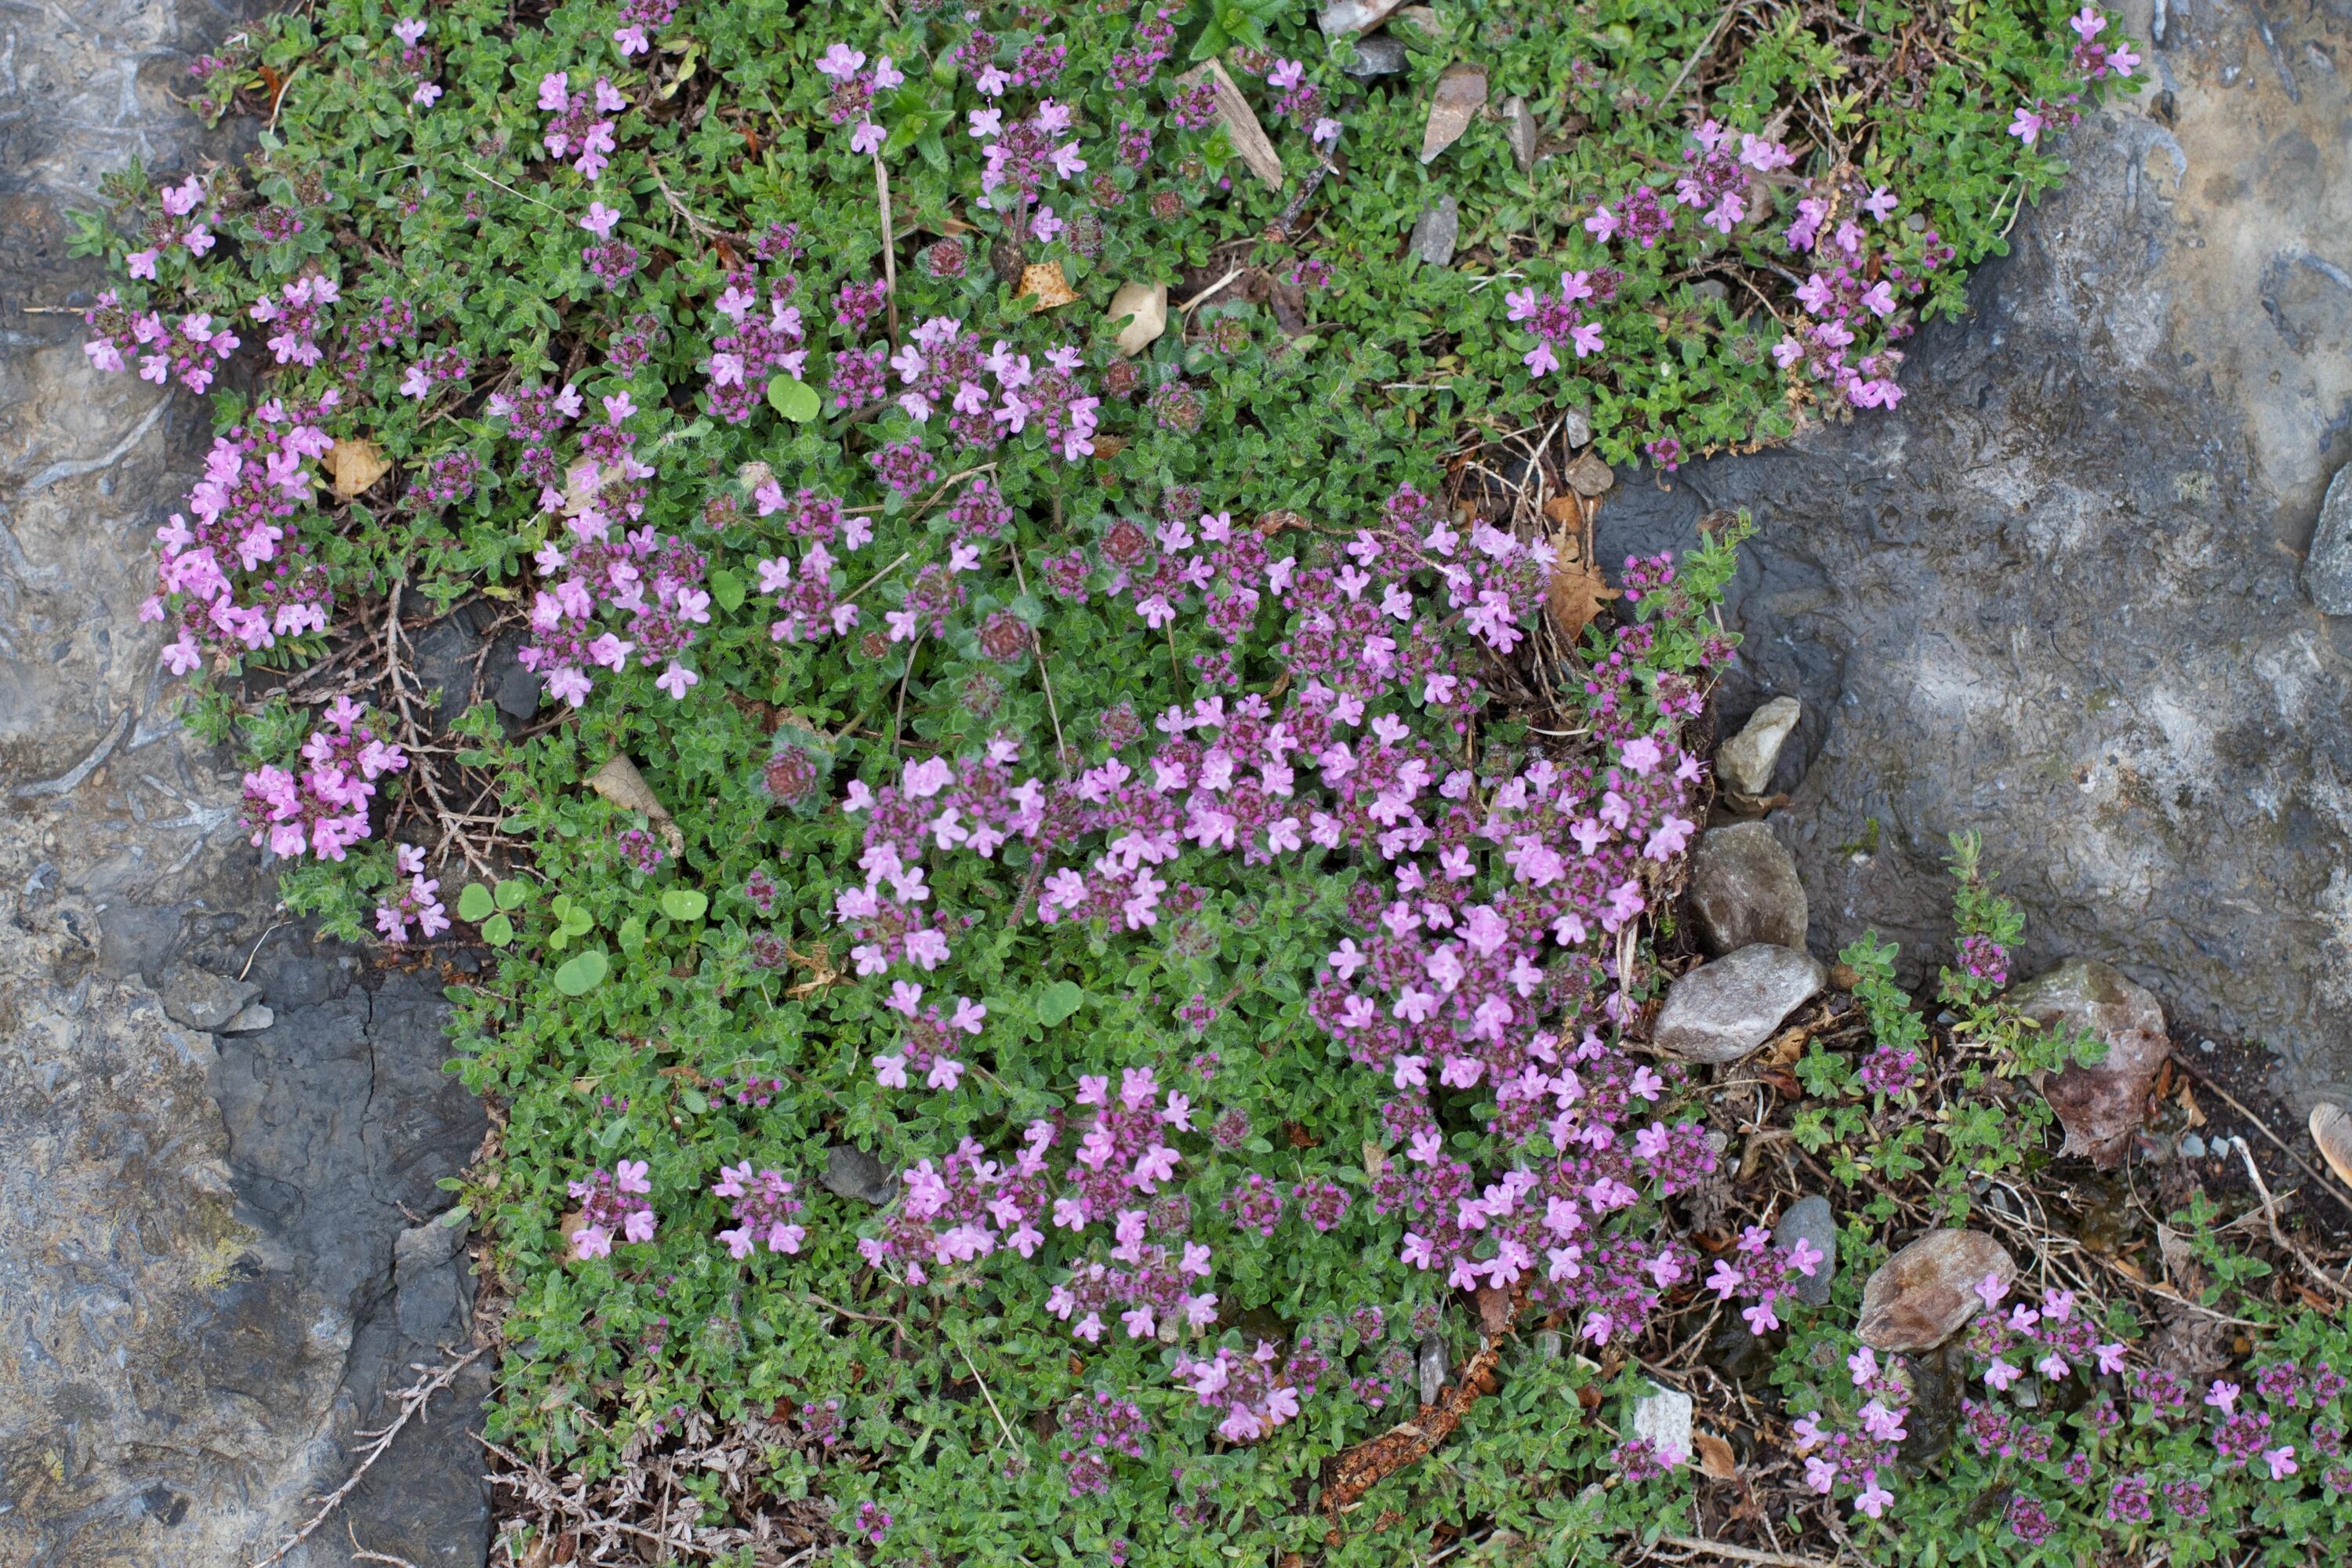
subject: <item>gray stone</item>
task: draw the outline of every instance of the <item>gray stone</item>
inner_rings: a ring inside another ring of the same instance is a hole
[[[402,1335],[417,1343],[431,1345],[461,1338],[470,1324],[471,1293],[467,1271],[453,1266],[463,1251],[467,1226],[449,1224],[445,1217],[401,1231],[394,1240],[393,1253],[396,1322]]]
[[[1752,714],[1741,731],[1718,747],[1716,761],[1717,776],[1730,790],[1751,797],[1769,795],[1772,777],[1784,744],[1801,716],[1801,705],[1796,698],[1781,696],[1766,702]]]
[[[1589,410],[1581,406],[1572,405],[1561,410],[1559,438],[1571,449],[1583,447],[1591,443],[1593,432]]]
[[[1718,1064],[1738,1061],[1765,1044],[1787,1016],[1821,990],[1828,979],[1825,967],[1804,952],[1768,943],[1755,943],[1712,961],[1683,975],[1672,987],[1653,1028],[1653,1041],[1662,1051],[1688,1062]]]
[[[2005,1287],[2015,1282],[2015,1261],[1999,1242],[1984,1233],[1957,1229],[1929,1231],[1899,1251],[1867,1279],[1857,1333],[1864,1342],[1882,1351],[1911,1353],[1933,1350],[1959,1331],[1985,1305],[1975,1287],[1990,1276]]]
[[[1403,4],[1403,0],[1329,0],[1318,8],[1317,26],[1327,37],[1334,37],[1368,29],[1383,22]]]
[[[1359,80],[1368,80],[1403,74],[1409,68],[1408,52],[1402,41],[1385,33],[1360,37],[1354,39],[1354,56],[1343,68],[1346,74]]]
[[[2208,1152],[2205,1141],[2200,1134],[2190,1132],[2182,1136],[2179,1143],[2179,1152],[2184,1158],[2198,1159],[2205,1157]]]
[[[2333,617],[2352,615],[2352,463],[2339,468],[2327,488],[2305,567],[2305,584],[2317,609]]]
[[[184,964],[172,967],[159,979],[157,987],[163,1011],[170,1019],[187,1027],[209,1032],[219,1030],[231,1022],[260,991],[260,987],[247,981],[233,980]]]
[[[1538,128],[1532,110],[1523,96],[1514,95],[1506,101],[1503,109],[1507,136],[1516,163],[1522,173],[1530,172],[1536,163],[1538,145]]]
[[[1444,1389],[1450,1370],[1446,1350],[1441,1337],[1432,1335],[1421,1342],[1416,1358],[1417,1390],[1423,1405],[1435,1404]]]
[[[266,1005],[256,1003],[244,1007],[234,1016],[221,1026],[218,1032],[230,1035],[256,1032],[270,1028],[275,1024],[275,1016],[271,1008]]]
[[[1413,227],[1411,241],[1411,252],[1429,267],[1441,268],[1449,267],[1456,247],[1460,226],[1459,200],[1451,194],[1442,194],[1423,210]]]
[[[1633,1402],[1628,1420],[1631,1436],[1648,1441],[1658,1457],[1673,1466],[1688,1462],[1694,1452],[1693,1433],[1695,1405],[1691,1394],[1653,1384],[1650,1392]]]
[[[1773,1228],[1772,1240],[1775,1246],[1790,1249],[1800,1238],[1809,1242],[1824,1256],[1812,1276],[1800,1275],[1793,1286],[1799,1300],[1816,1307],[1828,1303],[1834,1281],[1839,1232],[1829,1201],[1818,1194],[1802,1197],[1784,1211]]]
[[[2042,1081],[2042,1091],[2068,1133],[2063,1152],[2084,1155],[2105,1168],[2120,1163],[2144,1119],[2146,1095],[2170,1048],[2162,1007],[2155,995],[2107,963],[2072,958],[2053,971],[2011,989],[2004,998],[2021,1014],[2046,1027],[2089,1035],[2107,1045],[2105,1056],[2095,1065],[2072,1064]]]
[[[494,702],[501,712],[517,721],[529,720],[536,714],[541,702],[542,688],[538,676],[517,662],[506,669],[496,686]]]
[[[900,1185],[874,1156],[851,1145],[833,1145],[826,1150],[826,1165],[819,1180],[825,1188],[842,1197],[881,1207],[893,1201]]]
[[[1688,890],[1695,923],[1703,950],[1716,957],[1759,942],[1801,951],[1805,947],[1809,915],[1808,901],[1792,858],[1768,824],[1759,821],[1731,824],[1706,831],[1691,860]]]

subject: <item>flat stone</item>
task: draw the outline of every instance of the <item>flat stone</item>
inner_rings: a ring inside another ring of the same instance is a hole
[[[1560,417],[1560,437],[1570,448],[1578,448],[1590,445],[1593,432],[1589,410],[1580,406],[1570,405],[1562,411]]]
[[[233,980],[185,964],[178,964],[165,970],[156,987],[166,1016],[184,1026],[210,1032],[222,1030],[261,990],[251,982]]]
[[[1523,96],[1514,95],[1507,100],[1503,110],[1508,139],[1516,164],[1522,173],[1530,172],[1537,160],[1538,142],[1538,129],[1532,109]]]
[[[1768,700],[1752,714],[1739,732],[1718,747],[1716,761],[1717,778],[1733,791],[1753,797],[1769,795],[1772,776],[1784,744],[1801,716],[1801,706],[1797,698],[1783,696]]]
[[[888,1204],[897,1196],[898,1185],[884,1166],[872,1155],[852,1145],[832,1145],[826,1152],[826,1165],[820,1178],[822,1186],[840,1196],[880,1207]]]
[[[1455,251],[1460,227],[1460,210],[1457,197],[1444,193],[1425,207],[1415,223],[1411,238],[1411,252],[1429,267],[1443,268],[1449,266]]]
[[[232,1017],[221,1025],[217,1032],[231,1035],[257,1032],[270,1028],[275,1021],[275,1016],[270,1007],[264,1004],[255,1003],[243,1007]]]
[[[1423,1405],[1434,1405],[1444,1389],[1450,1370],[1446,1352],[1442,1339],[1433,1334],[1420,1344],[1416,1359],[1417,1390]]]
[[[1653,1042],[1662,1050],[1685,1061],[1718,1064],[1738,1061],[1765,1044],[1788,1015],[1822,989],[1828,976],[1824,966],[1805,952],[1769,943],[1753,943],[1685,973],[1671,989],[1653,1031]]]
[[[2121,1163],[2144,1116],[2146,1095],[2169,1048],[2162,1007],[2154,994],[2106,963],[2072,958],[2055,970],[2011,989],[2005,999],[2024,1016],[2044,1026],[2087,1033],[2107,1044],[2106,1057],[2094,1066],[2072,1065],[2046,1078],[2040,1087],[2068,1133],[2063,1152],[2084,1155],[2105,1169]]]
[[[1773,1229],[1772,1239],[1774,1246],[1790,1249],[1800,1238],[1809,1242],[1824,1256],[1812,1276],[1799,1275],[1793,1287],[1798,1299],[1816,1308],[1828,1303],[1834,1281],[1839,1230],[1828,1199],[1814,1194],[1800,1199],[1784,1211]]]
[[[1633,1402],[1629,1419],[1632,1436],[1648,1441],[1659,1458],[1670,1465],[1687,1464],[1694,1451],[1694,1401],[1688,1394],[1654,1384],[1651,1392]]]
[[[1913,1352],[1933,1350],[1959,1331],[1984,1306],[1975,1286],[1990,1274],[2005,1287],[2015,1280],[2015,1263],[2004,1247],[1990,1236],[1970,1230],[1943,1229],[1929,1232],[1900,1250],[1867,1279],[1857,1333],[1864,1343],[1886,1352]]]
[[[1576,493],[1588,499],[1597,498],[1610,490],[1615,485],[1615,477],[1610,465],[1595,452],[1586,451],[1570,465],[1564,475],[1567,482]]]
[[[1688,893],[1702,949],[1717,957],[1759,942],[1801,951],[1805,946],[1809,917],[1807,897],[1791,856],[1767,823],[1754,820],[1708,830],[1692,858]]]
[[[2352,463],[2337,469],[2326,492],[2312,545],[2305,560],[2304,576],[2306,588],[2321,613],[2331,616],[2352,616]]]
[[[1358,80],[1368,80],[1403,74],[1409,68],[1408,53],[1404,42],[1385,33],[1354,38],[1354,56],[1343,68],[1346,74]]]

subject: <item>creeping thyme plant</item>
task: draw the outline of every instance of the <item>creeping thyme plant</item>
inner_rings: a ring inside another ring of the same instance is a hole
[[[1381,75],[1285,2],[420,5],[323,0],[268,22],[197,63],[201,109],[268,117],[242,164],[121,178],[81,239],[119,270],[89,315],[91,365],[211,397],[218,434],[185,509],[163,526],[154,600],[197,723],[247,748],[247,820],[300,911],[451,975],[459,1071],[504,1109],[499,1154],[461,1184],[509,1300],[489,1439],[518,1471],[591,1488],[664,1465],[663,1533],[764,1562],[809,1544],[885,1562],[1385,1562],[1475,1529],[1555,1548],[1691,1516],[1687,1477],[1600,1408],[1672,1319],[1737,1299],[1747,1332],[1784,1337],[1821,1251],[1687,1224],[1727,1174],[1686,1074],[1640,1046],[1673,948],[1662,924],[1712,792],[1686,731],[1735,647],[1713,615],[1745,523],[1721,519],[1691,555],[1625,562],[1615,609],[1571,617],[1566,463],[1678,462],[1900,404],[1905,345],[2062,169],[2050,141],[2137,60],[2097,13],[2032,5],[1444,4],[1391,22],[1403,68]],[[1859,1064],[1802,1065],[1827,1110],[1793,1135],[1815,1152],[1911,1096],[1928,1041],[1876,948],[1855,952],[1876,1042]],[[1885,1512],[1908,1384],[1865,1355],[1801,1429],[1855,1529]],[[416,648],[442,616],[509,659],[541,710],[445,711]],[[1439,1391],[1461,1433],[1438,1458],[1340,1486],[1330,1466]],[[1990,1291],[1974,1345],[2000,1357],[2030,1334]],[[1407,236],[1443,196],[1461,221],[1445,259]]]

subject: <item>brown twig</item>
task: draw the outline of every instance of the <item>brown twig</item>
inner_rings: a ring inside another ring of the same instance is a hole
[[[2328,1274],[2298,1246],[2286,1236],[2279,1223],[2273,1199],[2252,1157],[2250,1146],[2242,1135],[2235,1135],[2230,1141],[2239,1152],[2260,1198],[2264,1217],[2273,1241],[2294,1257],[2312,1276],[2329,1290],[2341,1297],[2352,1294],[2341,1281]]]
[[[1764,1568],[1833,1568],[1832,1564],[1819,1559],[1769,1551],[1765,1551],[1681,1535],[1661,1534],[1659,1543],[1688,1551],[1706,1552],[1730,1562],[1760,1565]]]
[[[1482,1394],[1482,1385],[1499,1360],[1499,1342],[1489,1337],[1463,1369],[1460,1380],[1435,1405],[1423,1406],[1414,1418],[1343,1451],[1328,1462],[1323,1503],[1326,1513],[1335,1519],[1359,1503],[1365,1493],[1382,1480],[1429,1455],[1452,1434]]]
[[[434,1394],[448,1386],[459,1372],[486,1352],[479,1346],[449,1363],[429,1373],[398,1395],[402,1408],[390,1425],[376,1431],[355,1434],[371,1440],[356,1468],[342,1485],[326,1498],[316,1514],[268,1556],[252,1564],[250,1568],[271,1568],[311,1535],[357,1486]]]
[[[1051,681],[1039,630],[1034,625],[1029,627],[1031,639],[1056,739],[1056,764],[1064,773],[1067,773],[1067,748],[1058,714],[1058,706]],[[1025,597],[1028,592],[1016,541],[1009,549],[1020,593]],[[1057,491],[1055,500],[1058,525],[1059,499]]]
[[[892,210],[887,171],[877,149],[873,155],[882,234],[888,331],[893,346],[898,345],[899,325],[896,297],[895,239],[893,229]]]

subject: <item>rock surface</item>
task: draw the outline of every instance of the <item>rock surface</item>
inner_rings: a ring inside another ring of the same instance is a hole
[[[1787,741],[1801,718],[1802,707],[1796,698],[1782,696],[1767,700],[1752,713],[1738,732],[1722,743],[1716,756],[1717,775],[1728,789],[1744,795],[1761,796],[1770,794],[1774,772]]]
[[[1694,1451],[1694,1399],[1689,1394],[1653,1384],[1651,1392],[1633,1402],[1629,1419],[1630,1436],[1648,1441],[1658,1457],[1671,1466],[1687,1463]]]
[[[2022,1015],[2047,1027],[2088,1034],[2106,1043],[2106,1056],[2095,1065],[2074,1064],[2045,1079],[2042,1089],[2067,1132],[2064,1152],[2085,1155],[2105,1169],[2120,1163],[2143,1117],[2147,1094],[2169,1049],[2163,1012],[2158,998],[2109,964],[2074,958],[2048,973],[2010,989],[2005,997]]]
[[[2305,568],[2305,583],[2317,609],[2330,616],[2352,616],[2352,464],[2337,470],[2325,496]]]
[[[900,1186],[876,1157],[852,1145],[832,1145],[826,1150],[826,1163],[820,1179],[823,1185],[836,1195],[863,1202],[878,1207],[887,1205],[897,1196]]]
[[[1423,209],[1414,224],[1410,239],[1411,251],[1424,264],[1433,268],[1449,267],[1457,246],[1460,224],[1459,200],[1450,193],[1438,195]]]
[[[1653,1027],[1653,1042],[1664,1052],[1688,1062],[1718,1064],[1738,1061],[1763,1045],[1787,1016],[1822,988],[1828,976],[1824,966],[1805,952],[1768,943],[1754,943],[1689,971],[1673,985]]]
[[[2066,185],[2024,213],[2002,258],[1971,279],[1971,314],[1913,339],[1900,409],[1812,428],[1786,448],[1686,464],[1674,476],[1629,475],[1601,510],[1599,559],[1689,548],[1706,510],[1747,506],[1758,523],[1725,612],[1746,642],[1717,695],[1717,733],[1730,734],[1768,695],[1796,694],[1806,709],[1779,772],[1801,783],[1783,813],[1824,951],[1871,930],[1905,946],[1904,983],[1916,991],[1949,950],[1948,834],[1980,828],[1987,864],[2030,920],[2018,973],[2080,952],[2160,981],[2168,1011],[2185,1027],[2263,1040],[2279,1053],[2291,1095],[2352,1104],[2352,618],[2325,616],[2303,590],[2303,558],[2331,478],[2352,456],[2352,294],[2307,258],[2337,258],[2352,224],[2352,23],[2340,7],[2267,11],[2275,57],[2243,7],[2172,4],[2162,44],[2146,43],[2147,86],[2098,109],[2054,145],[2070,166]],[[2148,4],[2121,6],[2123,33],[2150,39]]]
[[[1935,1349],[1964,1327],[1985,1304],[1974,1288],[1990,1275],[2006,1287],[2015,1281],[2015,1262],[1997,1240],[1982,1233],[1954,1228],[1932,1231],[1907,1245],[1866,1280],[1857,1334],[1866,1344],[1886,1352],[1915,1352]]]
[[[1800,1238],[1809,1242],[1824,1256],[1811,1276],[1800,1275],[1793,1289],[1801,1300],[1817,1307],[1827,1303],[1834,1284],[1839,1231],[1829,1200],[1819,1194],[1811,1194],[1800,1199],[1782,1213],[1771,1234],[1774,1246],[1790,1249]]]
[[[247,1564],[267,1556],[350,1472],[355,1433],[385,1418],[385,1394],[472,1331],[469,1262],[446,1236],[400,1239],[448,1201],[435,1184],[469,1159],[486,1126],[480,1110],[446,1074],[438,982],[387,974],[277,923],[275,881],[236,831],[238,784],[232,759],[192,747],[177,725],[178,689],[159,672],[157,630],[136,617],[152,582],[152,533],[199,471],[210,415],[189,395],[89,373],[72,306],[99,284],[96,263],[66,257],[67,210],[91,205],[101,175],[139,158],[158,173],[234,153],[230,132],[205,138],[178,103],[189,61],[238,25],[239,5],[70,0],[12,24],[0,65],[0,1563],[64,1568]],[[478,1363],[404,1433],[333,1521],[284,1560],[289,1568],[341,1568],[361,1546],[426,1568],[478,1568],[487,1551],[488,1510],[472,1426],[488,1375]]]
[[[1801,951],[1806,943],[1809,917],[1808,901],[1792,858],[1768,824],[1748,821],[1714,828],[1706,832],[1691,861],[1688,893],[1701,948],[1716,957],[1759,942]]]

